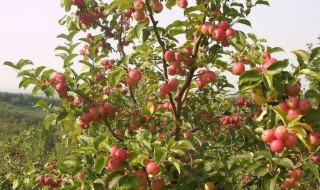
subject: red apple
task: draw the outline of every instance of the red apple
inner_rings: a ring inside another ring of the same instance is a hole
[[[312,145],[319,145],[320,143],[320,132],[314,131],[310,133],[309,136],[310,141]]]
[[[175,52],[173,51],[168,50],[167,52],[166,50],[164,57],[167,62],[173,62],[175,59]]]
[[[292,86],[291,86],[288,84],[286,84],[285,90],[288,95],[291,96],[295,96],[299,95],[299,94],[301,90],[301,84],[299,81],[297,82]]]
[[[186,8],[188,5],[188,1],[186,0],[177,0],[177,3],[176,1],[177,6],[179,6],[181,8]]]
[[[160,87],[160,92],[164,93],[165,94],[169,94],[171,91],[171,86],[167,83],[163,83]]]
[[[176,91],[179,85],[179,80],[175,78],[171,78],[169,81],[169,84],[172,90],[172,91]]]
[[[140,80],[142,78],[142,74],[140,70],[138,69],[134,69],[130,70],[128,75],[130,79],[135,80]]]
[[[119,151],[119,147],[117,146],[112,146],[110,150],[110,157],[114,157],[116,152],[117,152],[118,149]]]
[[[113,170],[117,170],[121,168],[122,164],[121,165],[121,160],[117,157],[113,157],[109,159],[108,164],[109,169]]]
[[[293,119],[294,117],[301,114],[301,113],[300,109],[294,108],[290,108],[288,111],[288,115],[287,116],[289,120]]]
[[[232,69],[232,73],[235,75],[240,75],[245,71],[245,67],[243,63],[241,62],[235,62],[234,64],[233,62]]]
[[[146,17],[145,13],[143,12],[136,11],[135,13],[134,11],[133,18],[137,21],[143,21]]]
[[[302,176],[302,170],[299,168],[295,169],[294,169],[289,172],[292,178],[296,180],[299,180]]]
[[[153,179],[151,182],[151,190],[164,190],[165,188],[165,184],[163,180],[161,179]]]
[[[224,30],[226,30],[230,28],[230,23],[226,21],[221,21],[219,25],[219,27],[223,29]]]
[[[150,162],[146,165],[146,169],[147,173],[152,174],[158,174],[160,172],[160,168],[156,162],[152,161]]]
[[[185,139],[191,138],[193,134],[191,130],[187,130],[184,134],[184,138],[187,138]]]
[[[172,66],[171,66],[167,68],[167,71],[168,75],[172,76],[175,75],[176,75],[176,69]]]
[[[287,100],[287,106],[290,108],[297,108],[299,104],[299,99],[296,97],[289,97]]]
[[[285,146],[285,147],[290,149],[294,147],[296,144],[298,140],[296,135],[293,133],[288,133],[288,134],[284,141],[283,142]]]
[[[282,101],[284,102],[280,102],[279,105],[280,109],[287,113],[289,109],[289,108],[286,101]]]
[[[280,186],[286,189],[288,188],[289,189],[293,188],[294,186],[295,188],[295,183],[294,179],[290,178],[286,178],[283,182],[284,183]]]
[[[311,159],[313,162],[314,163],[320,165],[320,156],[313,156]]]
[[[162,3],[158,2],[159,1],[155,1],[153,2],[152,2],[151,6],[154,13],[158,13],[162,12],[163,8],[163,7]]]
[[[289,133],[288,132],[286,127],[282,126],[277,126],[275,130],[274,131],[274,137],[275,135],[276,139],[281,140],[285,140],[287,137]]]
[[[284,149],[284,145],[282,141],[278,139],[275,139],[277,140],[273,140],[270,144],[270,147],[271,151],[276,152],[282,152]]]
[[[271,143],[275,138],[274,134],[274,130],[270,129],[265,130],[262,134],[262,139],[264,142]]]
[[[233,37],[235,34],[235,30],[231,28],[228,28],[226,31],[226,36],[229,37]]]
[[[122,148],[118,149],[115,153],[115,156],[119,158],[119,160],[124,161],[122,160],[126,160],[128,156],[128,154],[126,150]]]
[[[137,12],[141,12],[145,10],[146,10],[146,6],[144,2],[140,0],[136,1],[134,4],[134,8],[136,11]]]
[[[217,41],[223,41],[221,40],[225,39],[225,32],[222,28],[218,27],[220,28],[215,29],[212,34],[212,38]]]
[[[300,99],[298,106],[298,107],[300,110],[302,114],[303,115],[304,115],[308,114],[312,107],[311,102],[310,104],[309,100],[304,99]]]

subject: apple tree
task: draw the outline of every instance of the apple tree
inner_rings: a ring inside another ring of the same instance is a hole
[[[320,75],[312,69],[319,58],[319,47],[310,51],[298,50],[293,52],[297,57],[297,63],[290,64],[288,59],[277,60],[274,53],[284,51],[279,47],[268,47],[265,40],[251,33],[246,33],[237,29],[241,25],[251,26],[248,16],[256,6],[270,5],[267,0],[248,0],[244,1],[230,0],[114,0],[110,1],[92,0],[62,0],[61,4],[67,14],[58,22],[70,31],[57,37],[65,43],[55,49],[62,59],[63,70],[57,71],[41,66],[30,70],[31,60],[21,60],[16,64],[9,62],[4,63],[16,69],[21,80],[20,88],[33,87],[32,93],[44,92],[48,97],[59,97],[62,101],[61,105],[51,105],[41,99],[34,104],[49,112],[43,124],[47,129],[53,127],[60,128],[64,131],[63,139],[75,149],[64,160],[56,164],[49,163],[28,173],[22,169],[20,178],[11,179],[14,189],[136,189],[150,189],[154,190],[173,189],[317,189],[320,183],[319,167],[320,161],[320,148],[319,109],[320,93],[316,90],[301,89],[305,76],[319,82]],[[156,18],[167,17],[169,25],[165,25]],[[180,12],[183,19],[175,20],[174,15]],[[234,75],[237,84],[231,82],[229,75]]]

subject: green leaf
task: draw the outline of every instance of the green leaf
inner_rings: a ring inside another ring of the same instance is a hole
[[[22,87],[25,89],[31,84],[35,84],[35,79],[31,78],[26,78],[22,80],[19,85],[19,88],[23,88]]]
[[[110,174],[108,180],[108,185],[109,189],[115,189],[118,184],[120,180],[123,176],[122,172],[114,172]]]
[[[261,80],[261,76],[259,72],[255,70],[247,70],[249,71],[245,71],[244,74],[243,72],[239,78],[239,83],[241,84],[245,82],[253,81],[257,81]]]
[[[240,23],[246,25],[250,27],[252,27],[251,24],[251,22],[249,20],[245,19],[240,19],[240,21],[239,19],[237,23]]]
[[[178,160],[172,157],[169,157],[168,160],[170,162],[174,165],[180,175],[181,172],[181,162]]]
[[[268,47],[268,51],[270,54],[278,52],[284,52],[284,50],[280,47],[273,47],[275,48]]]
[[[145,23],[141,23],[137,24],[134,28],[132,28],[127,32],[126,39],[127,41],[131,41],[135,38],[140,38],[140,36],[141,32],[146,25]]]
[[[293,163],[290,159],[286,158],[280,158],[277,164],[284,167],[288,169],[290,169],[294,168],[294,164]]]
[[[289,122],[287,117],[287,113],[285,112],[281,109],[279,108],[281,107],[273,107],[272,109],[282,121],[283,121],[284,125],[288,125]]]
[[[64,65],[65,67],[68,66],[72,59],[73,59],[78,56],[76,55],[78,54],[71,54],[67,56],[64,61]]]
[[[302,69],[301,71],[300,69],[300,74],[304,74],[309,75],[309,76],[314,78],[318,80],[320,80],[320,74],[316,72],[309,69]]]
[[[266,74],[263,76],[263,80],[264,84],[268,90],[273,90],[273,75]]]
[[[312,109],[311,109],[309,113],[304,117],[304,120],[307,122],[320,121],[320,110]]]
[[[35,75],[37,78],[46,67],[45,66],[42,66],[38,67],[35,71]]]
[[[51,123],[54,118],[54,115],[50,114],[46,116],[43,123],[44,124],[44,128],[47,130],[49,130]]]
[[[114,72],[109,75],[109,82],[114,86],[118,84],[126,74],[127,72],[124,70],[115,70]]]
[[[38,100],[38,101],[34,103],[34,107],[38,107],[47,108],[48,107],[48,103],[43,99],[42,99]]]
[[[246,47],[246,38],[244,33],[240,31],[237,31],[237,34],[239,34],[231,38],[228,38],[228,40],[230,43],[236,50],[241,51]]]
[[[14,64],[14,63],[6,61],[6,63],[5,61],[3,65],[5,65],[11,67],[15,69],[18,69],[17,65]]]
[[[15,179],[13,182],[12,189],[14,189],[18,188],[19,184],[19,179]]]
[[[162,147],[156,146],[154,148],[154,157],[156,162],[160,163],[162,160],[163,159],[165,158],[166,154],[166,149]]]
[[[17,63],[17,67],[20,71],[24,66],[29,65],[33,65],[33,64],[30,60],[26,60],[22,59]]]
[[[289,63],[288,59],[284,59],[286,60],[278,61],[272,64],[267,68],[268,74],[273,75],[275,75],[279,73],[285,69],[288,65]]]
[[[101,172],[106,165],[107,161],[105,157],[104,159],[104,157],[100,155],[101,156],[98,156],[94,163],[94,169],[96,173],[101,173]]]
[[[270,6],[268,1],[264,0],[259,0],[254,4],[261,4],[265,5]]]
[[[320,93],[318,91],[311,89],[307,91],[304,96],[306,98],[311,98],[320,99]]]
[[[302,59],[303,61],[308,63],[309,61],[309,55],[306,51],[302,50],[296,50],[291,52],[294,53],[297,57],[298,58]]]
[[[101,135],[97,138],[96,138],[93,144],[95,149],[98,150],[99,146],[107,137],[103,135]]]
[[[319,55],[320,51],[320,47],[316,47],[318,48],[314,48],[311,52],[310,57],[310,61],[313,61],[315,57],[317,57]]]
[[[305,163],[305,164],[311,171],[318,179],[319,180],[320,180],[320,176],[318,166],[311,161],[312,160],[307,160]]]
[[[253,173],[256,169],[260,167],[269,164],[264,160],[262,161],[256,161],[248,166],[245,170],[246,174],[248,174]]]
[[[194,147],[189,141],[185,140],[180,140],[182,141],[178,141],[176,147],[174,148],[185,150],[189,149],[194,150],[196,149]]]

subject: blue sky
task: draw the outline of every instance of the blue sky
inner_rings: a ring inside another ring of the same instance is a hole
[[[18,87],[19,81],[16,77],[16,71],[2,65],[3,61],[9,61],[16,62],[22,58],[33,60],[36,66],[44,65],[59,70],[62,63],[60,59],[55,56],[54,48],[63,42],[55,37],[61,33],[65,32],[64,26],[59,26],[57,21],[64,15],[64,11],[60,6],[60,1],[47,0],[47,1],[32,0],[26,1],[5,1],[1,2],[0,20],[1,27],[0,38],[0,91],[25,92],[22,88],[20,91]],[[235,29],[243,29],[247,32],[253,32],[259,37],[267,38],[269,46],[278,46],[283,47],[286,51],[282,53],[275,54],[275,58],[282,59],[286,57],[295,62],[294,56],[290,52],[296,49],[304,49],[307,43],[317,43],[317,36],[320,35],[320,0],[314,0],[303,1],[299,0],[269,0],[271,7],[263,6],[255,8],[249,18],[253,27],[251,28],[235,26]],[[166,23],[173,18],[178,19],[181,12],[178,8],[174,8],[176,14],[164,14],[156,16],[160,21]],[[165,16],[170,15],[170,17]]]

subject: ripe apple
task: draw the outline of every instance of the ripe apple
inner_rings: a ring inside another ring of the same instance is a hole
[[[233,37],[235,34],[235,30],[231,28],[228,28],[226,31],[226,37]]]
[[[221,45],[224,47],[228,47],[230,45],[229,41],[225,38],[221,41]]]
[[[291,172],[289,172],[292,178],[296,180],[299,180],[302,176],[302,170],[299,168],[295,169],[289,171]]]
[[[310,141],[312,145],[319,145],[320,143],[320,132],[314,131],[310,133],[309,136]]]
[[[135,69],[130,70],[128,75],[130,79],[135,80],[140,80],[142,78],[142,74],[140,70],[135,68]]]
[[[219,27],[223,29],[224,30],[226,30],[230,28],[230,23],[227,21],[221,21],[219,25]]]
[[[182,50],[188,55],[186,56],[192,56],[192,50],[193,52],[192,47],[186,47]]]
[[[234,64],[233,62],[232,69],[232,73],[235,75],[240,75],[245,71],[245,67],[243,63],[241,62],[235,62]]]
[[[52,183],[52,178],[49,176],[44,179],[44,184],[49,185]]]
[[[276,60],[278,59],[272,58],[268,59],[266,61],[262,66],[262,70],[265,71],[266,71],[269,66],[278,61]]]
[[[92,118],[90,114],[88,113],[86,113],[82,115],[81,119],[83,123],[88,124],[92,121]]]
[[[175,52],[175,60],[179,61],[180,62],[184,62],[185,61],[185,57],[179,52]]]
[[[175,75],[176,75],[176,69],[172,66],[171,66],[167,68],[167,71],[168,75],[172,76]]]
[[[118,149],[115,153],[115,156],[119,158],[119,160],[124,161],[122,160],[126,160],[128,156],[128,154],[126,150],[122,148]]]
[[[320,156],[313,156],[311,159],[313,162],[314,163],[320,165]]]
[[[212,36],[213,39],[217,41],[223,41],[221,40],[225,39],[225,32],[222,28],[218,27],[220,28],[217,28],[213,31]]]
[[[262,134],[262,139],[264,142],[271,143],[275,138],[274,134],[274,130],[270,129],[265,130]]]
[[[293,188],[294,186],[295,188],[295,183],[294,179],[290,178],[286,178],[283,182],[284,183],[280,186],[286,189],[288,188],[289,189]]]
[[[166,50],[164,57],[167,62],[173,62],[175,59],[175,52],[174,51],[168,50],[167,52]]]
[[[156,162],[152,161],[151,161],[146,165],[146,169],[147,173],[152,174],[158,174],[160,172],[160,168]]]
[[[176,1],[177,6],[179,6],[181,8],[186,8],[188,5],[188,1],[186,0],[177,0],[177,3]]]
[[[151,182],[151,189],[154,190],[164,190],[165,188],[165,184],[163,180],[161,179],[153,179]]]
[[[174,93],[177,89],[179,85],[179,80],[175,78],[172,78],[169,80],[169,84],[173,92],[174,90]]]
[[[45,182],[45,177],[44,176],[40,176],[38,180],[38,181],[40,184],[44,184]]]
[[[184,138],[187,139],[191,138],[193,134],[191,130],[186,130],[188,131],[184,132]]]
[[[137,21],[143,21],[146,17],[145,13],[143,12],[136,11],[135,13],[134,11],[133,18]]]
[[[116,152],[117,152],[118,149],[119,151],[119,147],[117,146],[112,146],[110,150],[110,157],[114,157]]]
[[[274,140],[270,143],[270,147],[271,151],[276,152],[282,152],[284,149],[284,144],[281,140],[277,139],[275,140]]]
[[[301,90],[301,84],[299,80],[298,82],[297,82],[292,86],[291,86],[288,84],[287,83],[285,88],[286,94],[288,94],[290,96],[295,96],[299,95],[299,94]]]
[[[136,11],[137,12],[141,12],[145,10],[146,10],[146,6],[144,2],[140,0],[136,1],[134,4],[134,8]]]
[[[299,104],[299,99],[296,97],[289,97],[287,100],[287,106],[290,108],[297,108]]]
[[[284,141],[283,142],[285,146],[285,147],[290,149],[294,147],[296,144],[298,140],[296,135],[293,133],[288,133],[288,134]]]
[[[212,34],[213,30],[214,30],[214,26],[210,23],[205,23],[201,25],[201,31],[204,35],[208,35]]]
[[[270,59],[271,57],[270,53],[268,51],[264,51],[266,52],[263,52],[263,57],[267,59]]]
[[[287,128],[285,126],[281,126],[281,124],[279,127],[278,125],[274,131],[274,137],[275,135],[276,139],[281,140],[285,140],[287,137],[289,133],[288,132]]]
[[[289,109],[289,108],[286,101],[282,101],[284,102],[280,102],[279,105],[280,109],[287,113]]]
[[[158,2],[159,1],[155,1],[151,4],[152,10],[154,13],[158,13],[162,12],[163,8],[163,7],[162,3]]]
[[[61,83],[61,82],[57,84],[56,87],[57,92],[63,92],[67,90],[67,85],[65,83]]]
[[[312,106],[309,100],[304,99],[300,99],[298,106],[298,107],[300,110],[302,114],[303,115],[304,115],[308,114],[312,107]]]
[[[169,94],[171,92],[171,88],[170,84],[166,83],[163,83],[160,87],[160,92],[164,93],[165,94]]]
[[[110,158],[108,162],[108,166],[110,170],[117,170],[121,168],[122,164],[121,165],[121,160],[117,157],[113,157],[111,158]]]
[[[287,116],[289,120],[293,119],[294,117],[301,114],[301,113],[300,109],[296,108],[290,108],[288,111],[288,115]]]
[[[205,82],[201,80],[197,80],[196,82],[196,86],[199,88],[203,88],[204,87],[206,83]]]

